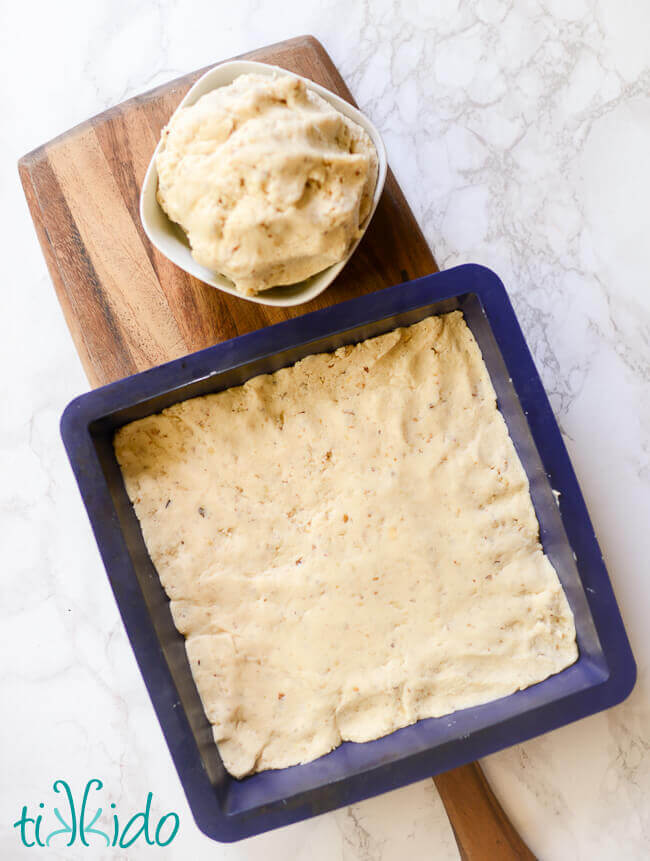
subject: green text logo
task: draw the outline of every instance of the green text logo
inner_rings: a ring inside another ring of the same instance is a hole
[[[87,782],[82,794],[76,800],[67,781],[59,779],[53,783],[53,790],[61,795],[61,807],[53,807],[52,812],[58,824],[54,827],[43,802],[39,802],[37,815],[31,816],[27,805],[23,806],[21,816],[12,826],[18,830],[23,845],[29,847],[33,846],[48,847],[52,844],[70,847],[76,844],[88,847],[103,842],[109,847],[127,848],[141,838],[146,844],[163,847],[170,844],[179,830],[179,815],[174,812],[168,812],[155,821],[151,816],[153,792],[147,794],[143,810],[135,813],[123,824],[119,817],[115,803],[109,803],[111,822],[110,827],[99,821],[104,808],[97,806],[99,799],[95,793],[101,792],[103,785],[101,780],[94,778]]]

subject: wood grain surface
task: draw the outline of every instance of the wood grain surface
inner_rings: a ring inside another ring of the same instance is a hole
[[[248,331],[337,302],[437,270],[435,261],[393,175],[389,172],[381,201],[360,247],[334,284],[313,301],[290,309],[261,306],[220,292],[187,275],[151,246],[143,231],[138,212],[140,186],[162,128],[189,87],[205,69],[130,100],[74,128],[21,159],[18,167],[31,211],[66,319],[90,383],[97,386]],[[270,62],[315,80],[352,102],[350,93],[322,46],[311,37],[302,37],[251,53],[246,58]]]
[[[383,195],[372,221],[354,256],[331,287],[310,303],[287,309],[258,305],[218,291],[184,273],[149,244],[139,219],[139,189],[163,125],[204,68],[125,102],[85,122],[20,159],[19,172],[40,243],[70,332],[91,386],[101,385],[232,337],[331,304],[438,270],[434,258],[390,169]],[[443,798],[463,859],[491,859],[532,858],[495,799],[477,763],[434,778]],[[320,83],[354,104],[351,94],[323,47],[311,36],[303,36],[249,53],[244,58],[275,64]]]

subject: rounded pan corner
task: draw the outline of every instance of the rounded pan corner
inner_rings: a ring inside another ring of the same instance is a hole
[[[59,424],[60,434],[67,449],[69,445],[74,443],[80,434],[85,434],[90,423],[93,419],[93,415],[88,408],[88,393],[77,396],[67,404],[61,416]]]
[[[223,815],[208,814],[196,816],[197,814],[190,804],[190,810],[195,824],[201,833],[210,839],[223,844],[228,844],[237,842],[250,836],[254,836],[261,832],[256,829],[244,828],[235,821],[231,823],[227,821]]]
[[[610,708],[624,702],[631,694],[636,684],[638,676],[637,665],[625,632],[621,630],[620,637],[625,640],[625,648],[624,653],[619,659],[619,665],[613,670],[605,683],[606,691],[606,701],[603,708]]]
[[[464,273],[472,277],[479,285],[482,291],[488,290],[501,294],[507,298],[508,294],[504,284],[501,279],[494,270],[482,264],[474,263],[469,263],[458,266],[458,269],[462,269]]]
[[[220,808],[205,803],[205,797],[200,798],[197,804],[189,795],[187,786],[181,781],[189,805],[192,818],[199,831],[210,839],[222,844],[231,844],[307,818],[299,813],[290,818],[285,811],[267,811],[264,815],[258,812],[251,816],[251,812],[228,815]]]

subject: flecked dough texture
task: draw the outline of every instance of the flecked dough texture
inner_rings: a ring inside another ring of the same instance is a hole
[[[230,85],[206,93],[192,106],[178,110],[163,131],[161,147],[156,158],[159,181],[157,198],[167,215],[185,229],[194,258],[204,266],[228,277],[243,295],[253,295],[270,287],[296,283],[342,260],[360,234],[371,209],[378,168],[376,151],[368,134],[295,77],[283,76],[241,75]]]
[[[500,413],[481,353],[460,312],[452,312],[328,354],[309,356],[295,365],[220,393],[186,401],[119,429],[114,447],[150,553],[169,598],[175,623],[184,636],[194,677],[225,766],[234,776],[311,761],[346,740],[365,742],[422,719],[489,701],[534,684],[572,664],[577,657],[573,616],[555,571],[542,550],[526,477]]]

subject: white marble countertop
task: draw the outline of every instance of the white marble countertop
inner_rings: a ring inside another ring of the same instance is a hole
[[[13,824],[23,808],[50,799],[53,779],[64,778],[77,788],[97,775],[120,810],[134,812],[152,789],[155,812],[179,811],[180,834],[158,858],[328,860],[456,859],[458,850],[431,780],[234,846],[215,845],[195,828],[116,610],[60,440],[57,423],[67,401],[88,388],[55,297],[20,188],[15,163],[19,156],[88,116],[181,73],[290,36],[311,32],[323,41],[360,104],[383,132],[392,166],[442,268],[471,260],[494,267],[507,286],[555,409],[586,498],[639,664],[638,687],[622,706],[495,755],[482,763],[498,796],[531,848],[543,859],[638,859],[650,853],[650,744],[648,582],[650,527],[650,160],[650,6],[614,0],[494,0],[390,3],[355,0],[287,0],[280,6],[258,0],[142,3],[26,1],[0,4],[0,217],[3,275],[0,447],[0,532],[3,551],[0,656],[0,856],[10,859],[24,857]],[[126,850],[101,849],[40,849],[50,858],[127,858]],[[150,857],[150,846],[134,844],[128,858]]]

